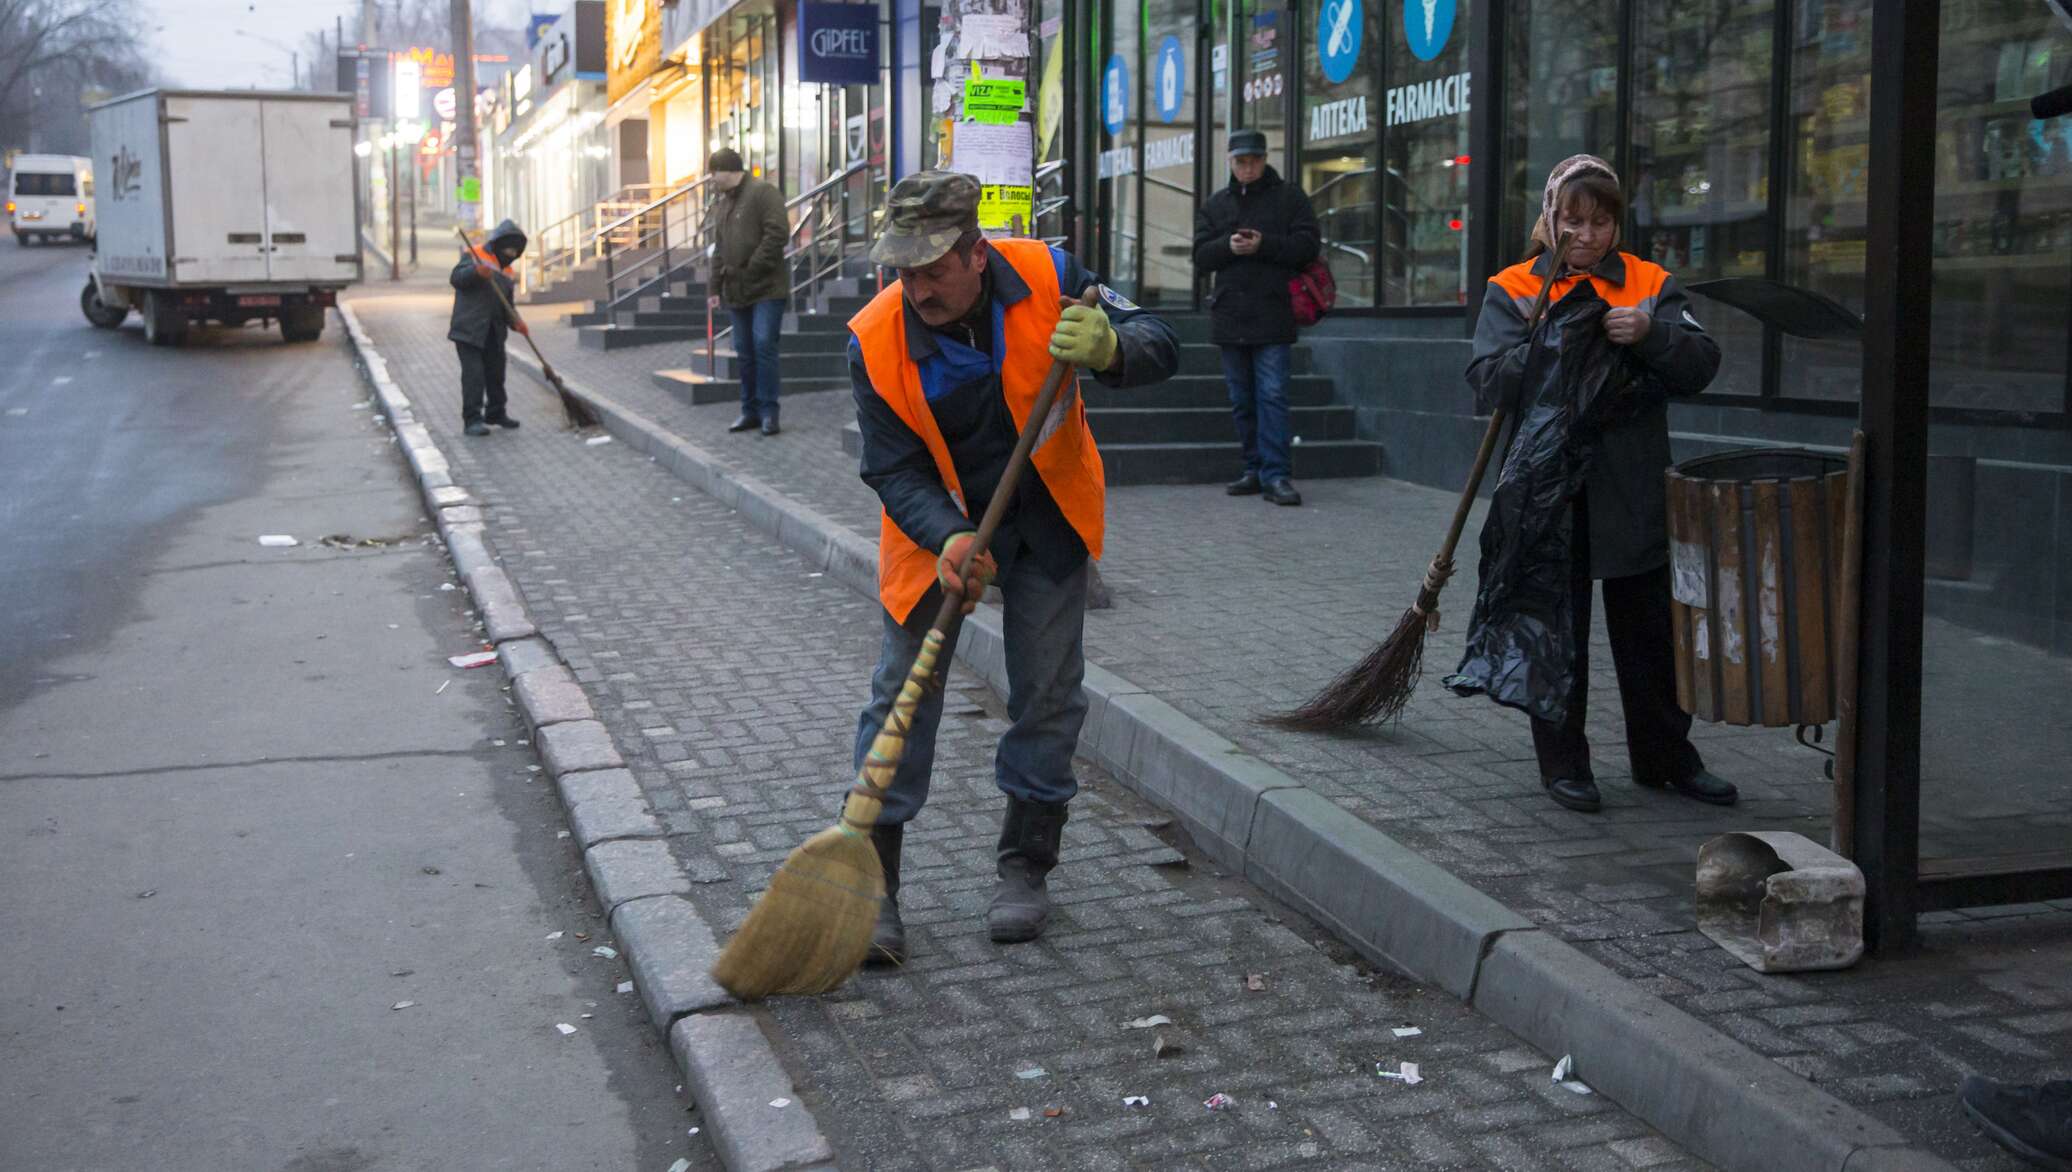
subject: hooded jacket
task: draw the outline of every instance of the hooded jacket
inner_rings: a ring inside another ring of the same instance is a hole
[[[523,253],[528,239],[513,220],[505,219],[493,230],[483,245],[469,250],[451,272],[449,282],[455,291],[448,336],[449,340],[482,348],[502,347],[508,334],[511,319],[503,306],[513,298],[515,283],[511,270],[495,255],[499,244],[514,241],[518,245],[514,257]],[[502,301],[475,267],[478,262],[494,265],[500,270],[494,280],[504,296]]]
[[[1296,185],[1285,182],[1269,164],[1258,181],[1241,185],[1234,177],[1196,212],[1193,256],[1198,273],[1215,275],[1210,301],[1212,342],[1223,345],[1294,344],[1297,333],[1288,283],[1319,255],[1320,234],[1314,210],[1306,194]],[[1255,228],[1263,235],[1258,252],[1240,257],[1231,250],[1229,238],[1239,228]]]

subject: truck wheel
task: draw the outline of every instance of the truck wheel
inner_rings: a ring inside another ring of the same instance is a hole
[[[187,318],[159,292],[147,292],[142,314],[146,339],[153,346],[177,346],[183,340],[188,324]]]
[[[30,239],[29,234],[17,230],[14,234],[19,247],[27,248]]]
[[[325,314],[322,306],[283,306],[279,318],[279,323],[284,341],[291,343],[311,342],[320,339],[325,326]]]
[[[82,291],[80,301],[81,312],[94,327],[104,329],[113,329],[119,327],[125,319],[128,311],[126,307],[108,305],[99,299],[95,283],[89,279]]]

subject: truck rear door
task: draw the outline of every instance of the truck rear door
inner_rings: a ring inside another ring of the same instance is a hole
[[[275,100],[262,103],[266,205],[265,228],[271,280],[341,284],[358,278],[353,176],[353,132],[350,107],[342,101]]]
[[[166,101],[166,144],[170,166],[176,280],[180,285],[259,282],[267,280],[265,176],[261,164],[261,103],[247,98],[215,98],[203,96],[167,96]]]

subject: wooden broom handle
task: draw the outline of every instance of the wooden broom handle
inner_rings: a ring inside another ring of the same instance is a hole
[[[1487,468],[1507,418],[1507,413],[1500,403],[1493,411],[1481,443],[1466,486],[1458,503],[1445,541],[1435,561],[1435,565],[1450,565]],[[1573,233],[1565,233],[1560,237],[1551,255],[1549,270],[1536,299],[1528,326],[1528,344],[1546,310],[1552,287],[1557,278],[1566,253],[1573,242]]]
[[[1025,420],[1015,449],[982,517],[976,536],[959,568],[959,579],[967,577],[973,564],[987,549],[1011,502],[1019,481],[1032,462],[1032,454],[1043,427],[1064,385],[1073,376],[1073,364],[1055,359]],[[945,591],[945,597],[932,629],[948,634],[961,617],[961,595]],[[1075,303],[1090,308],[1098,305],[1095,286],[1088,286]]]

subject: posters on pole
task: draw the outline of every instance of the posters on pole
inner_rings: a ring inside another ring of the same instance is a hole
[[[1031,124],[1025,122],[997,125],[967,121],[956,128],[953,157],[955,169],[973,176],[984,186],[1005,185],[1028,185],[1031,181],[1033,166]]]

